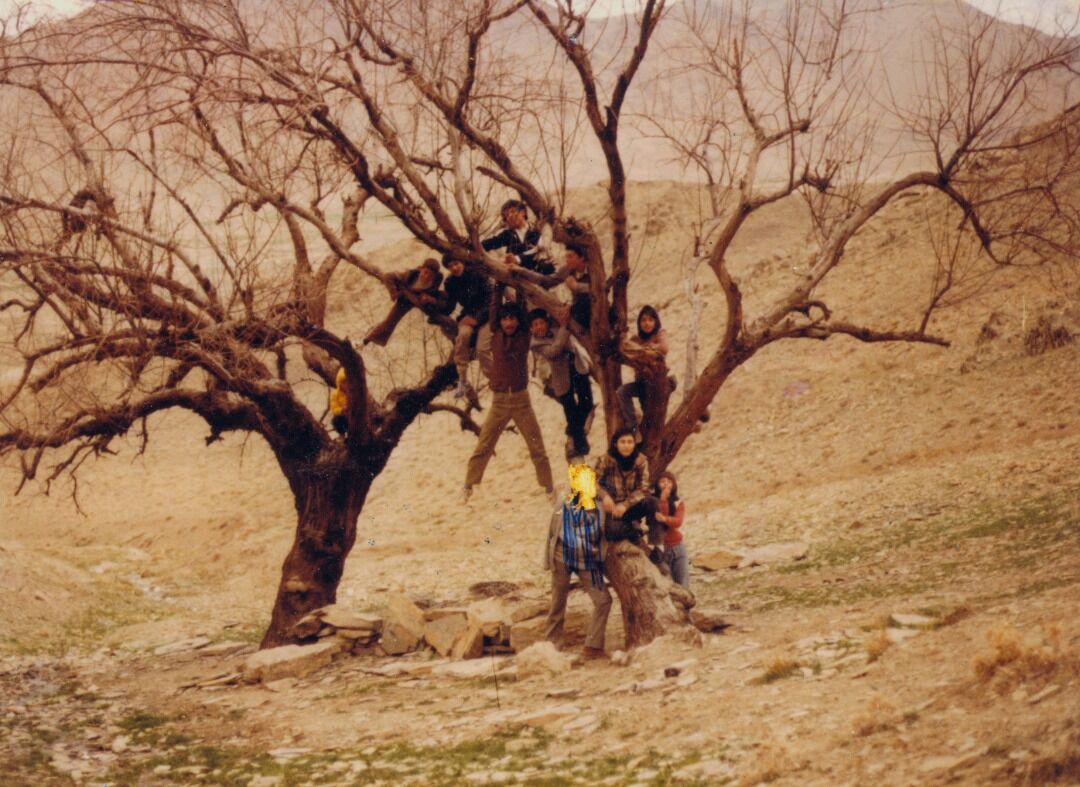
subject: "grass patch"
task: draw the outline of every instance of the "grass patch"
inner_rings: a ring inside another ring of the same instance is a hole
[[[801,665],[799,661],[793,659],[779,658],[773,661],[769,664],[764,672],[752,681],[756,685],[766,685],[792,676],[799,673]]]

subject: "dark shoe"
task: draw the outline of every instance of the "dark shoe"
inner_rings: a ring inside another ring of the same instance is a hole
[[[584,660],[606,659],[606,654],[604,650],[599,648],[593,648],[587,646],[583,648],[582,655]]]
[[[648,555],[650,561],[655,564],[659,566],[661,563],[661,550],[657,547],[653,546]]]

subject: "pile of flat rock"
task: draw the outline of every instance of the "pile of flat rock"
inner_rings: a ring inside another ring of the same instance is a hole
[[[301,677],[322,668],[341,653],[392,658],[427,650],[454,661],[517,654],[544,640],[549,601],[545,598],[527,598],[513,594],[501,597],[482,598],[466,604],[443,604],[418,602],[400,594],[392,594],[383,616],[353,611],[341,605],[333,605],[314,610],[295,624],[292,632],[300,644],[277,647],[257,652],[248,658],[243,669],[243,679],[252,682],[271,682],[287,677]],[[586,599],[580,599],[568,607],[564,629],[571,636],[583,636],[588,623],[590,609]],[[704,610],[695,610],[694,623],[703,631],[718,631],[726,625],[718,615],[703,614]]]

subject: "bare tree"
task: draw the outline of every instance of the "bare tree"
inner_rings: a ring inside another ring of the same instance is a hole
[[[1076,171],[1075,138],[1064,124],[1044,133],[1063,136],[1062,153],[1045,171],[984,169],[996,157],[1021,156],[1030,138],[1017,134],[1017,121],[1055,75],[1074,66],[1076,42],[1028,35],[1003,59],[991,24],[944,33],[927,66],[923,103],[891,110],[927,143],[931,163],[883,179],[869,143],[878,114],[866,111],[867,85],[852,76],[861,41],[848,35],[857,14],[844,2],[792,0],[781,11],[647,0],[634,15],[600,24],[568,0],[553,4],[522,0],[298,1],[272,10],[229,1],[129,0],[98,7],[72,30],[40,30],[3,42],[0,87],[26,110],[9,147],[2,193],[4,309],[17,317],[14,334],[25,372],[3,399],[0,452],[20,452],[26,479],[35,477],[47,452],[61,451],[49,477],[70,470],[160,409],[184,407],[208,421],[211,440],[234,429],[259,433],[272,448],[296,498],[298,525],[264,644],[283,642],[298,616],[333,599],[366,494],[404,431],[422,411],[453,408],[433,401],[456,377],[449,363],[377,401],[353,345],[326,327],[326,292],[342,262],[396,289],[387,273],[355,250],[359,210],[374,200],[435,254],[449,254],[553,308],[552,280],[508,267],[480,249],[495,205],[510,193],[524,200],[557,244],[573,241],[588,248],[592,321],[581,339],[594,357],[609,433],[618,423],[615,393],[627,364],[645,380],[644,449],[655,473],[670,464],[730,373],[764,347],[781,339],[846,335],[865,341],[947,343],[929,332],[929,319],[956,277],[940,276],[919,326],[866,326],[839,318],[814,292],[837,267],[850,241],[892,201],[913,188],[942,194],[994,264],[1034,263],[1050,254],[1076,256],[1076,218],[1054,198],[1063,179]],[[660,42],[679,68],[650,76],[700,85],[677,118],[653,116],[651,126],[700,169],[709,187],[712,230],[706,258],[727,303],[721,340],[672,413],[665,361],[625,340],[631,267],[624,129],[639,74]],[[801,280],[755,316],[744,316],[740,286],[726,264],[731,245],[755,210],[794,195],[804,199],[814,220],[815,246]],[[618,547],[606,569],[622,603],[628,645],[638,644],[684,622],[693,599],[665,581],[635,548]],[[606,174],[608,231],[566,214],[568,171],[597,152]],[[344,442],[331,439],[299,381],[312,371],[329,383],[339,365],[347,372],[349,433]],[[330,217],[342,199],[341,222]]]

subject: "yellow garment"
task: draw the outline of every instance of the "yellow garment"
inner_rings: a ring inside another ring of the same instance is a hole
[[[346,379],[344,367],[340,367],[336,376],[336,387],[330,391],[329,404],[332,415],[337,416],[344,414],[347,406],[347,397],[343,387]]]
[[[596,475],[594,470],[587,464],[569,465],[568,472],[570,481],[571,493],[570,499],[573,500],[575,495],[577,496],[577,505],[588,510],[594,510],[597,492]]]

